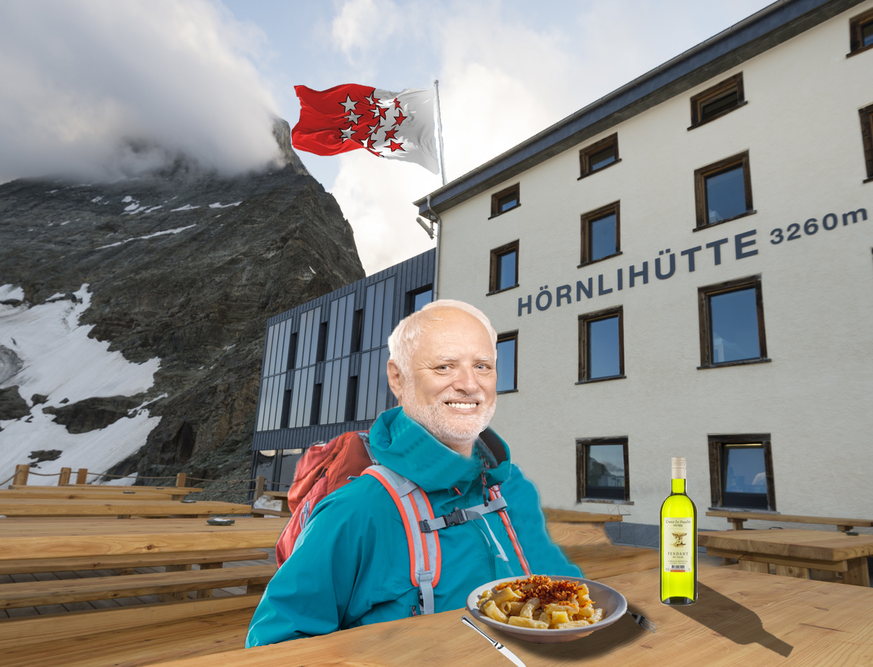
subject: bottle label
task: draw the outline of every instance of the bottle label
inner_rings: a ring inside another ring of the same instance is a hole
[[[682,518],[663,518],[662,533],[663,572],[693,572],[693,557],[692,550],[694,542],[693,529],[693,521],[692,517]]]

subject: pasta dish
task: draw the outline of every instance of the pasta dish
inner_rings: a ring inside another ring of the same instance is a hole
[[[589,598],[587,585],[573,581],[554,580],[544,575],[534,575],[527,578],[501,583],[482,593],[477,603],[479,611],[493,620],[515,626],[542,629],[562,629],[584,627],[598,622],[604,618],[603,609],[594,608],[595,602]]]

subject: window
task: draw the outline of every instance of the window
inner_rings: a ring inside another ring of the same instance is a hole
[[[619,202],[609,205],[582,215],[581,220],[581,237],[582,241],[580,266],[609,257],[620,254],[619,237]]]
[[[500,334],[497,340],[497,392],[504,392],[515,391],[517,387],[517,341],[518,331],[508,333]]]
[[[622,307],[579,316],[579,382],[583,382],[624,377],[623,338],[623,316]]]
[[[873,180],[873,104],[859,111],[861,123],[861,128],[866,166],[867,176],[866,182]]]
[[[576,441],[577,451],[577,502],[596,500],[629,501],[628,450],[627,437],[613,438],[580,439]]]
[[[616,163],[620,162],[618,148],[618,141],[617,134],[614,134],[580,151],[580,175],[579,180]]]
[[[699,288],[699,315],[701,331],[701,367],[705,368],[732,364],[769,361],[767,357],[760,275],[752,278],[731,281],[717,285]]]
[[[688,129],[690,130],[721,117],[745,104],[742,72],[696,95],[691,98],[691,125]]]
[[[425,305],[429,303],[433,300],[433,291],[432,286],[427,286],[416,291],[407,293],[407,304],[406,313],[407,315],[420,310]]]
[[[850,20],[850,52],[848,57],[869,49],[873,46],[873,9]]]
[[[695,171],[695,186],[697,229],[724,222],[754,213],[752,206],[752,195],[748,151]]]
[[[491,217],[495,217],[520,206],[519,188],[519,184],[514,185],[493,195],[491,199]]]
[[[742,435],[709,435],[709,452],[712,507],[754,510],[776,510],[771,444],[769,434],[746,434]]]
[[[517,240],[491,251],[489,294],[498,292],[518,286],[518,253],[519,243]]]

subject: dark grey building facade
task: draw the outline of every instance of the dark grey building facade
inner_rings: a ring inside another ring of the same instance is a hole
[[[431,250],[269,319],[267,325],[253,444],[253,476],[265,476],[268,488],[284,490],[291,482],[297,461],[305,449],[317,442],[325,442],[348,430],[368,430],[379,413],[396,405],[396,401],[387,384],[388,336],[401,319],[432,300],[435,250]]]

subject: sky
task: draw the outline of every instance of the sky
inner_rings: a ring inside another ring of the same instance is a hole
[[[129,178],[183,151],[205,166],[231,175],[262,167],[277,157],[270,129],[276,115],[294,125],[300,115],[294,85],[322,90],[348,82],[399,92],[407,88],[428,88],[439,82],[446,176],[450,181],[770,4],[763,0],[425,0],[1,0],[0,15],[0,183],[23,177],[66,175],[88,182]],[[413,163],[379,159],[361,150],[327,158],[299,151],[306,169],[336,198],[353,229],[360,257],[368,276],[434,246],[415,220],[418,211],[411,203],[442,186],[442,178]]]

